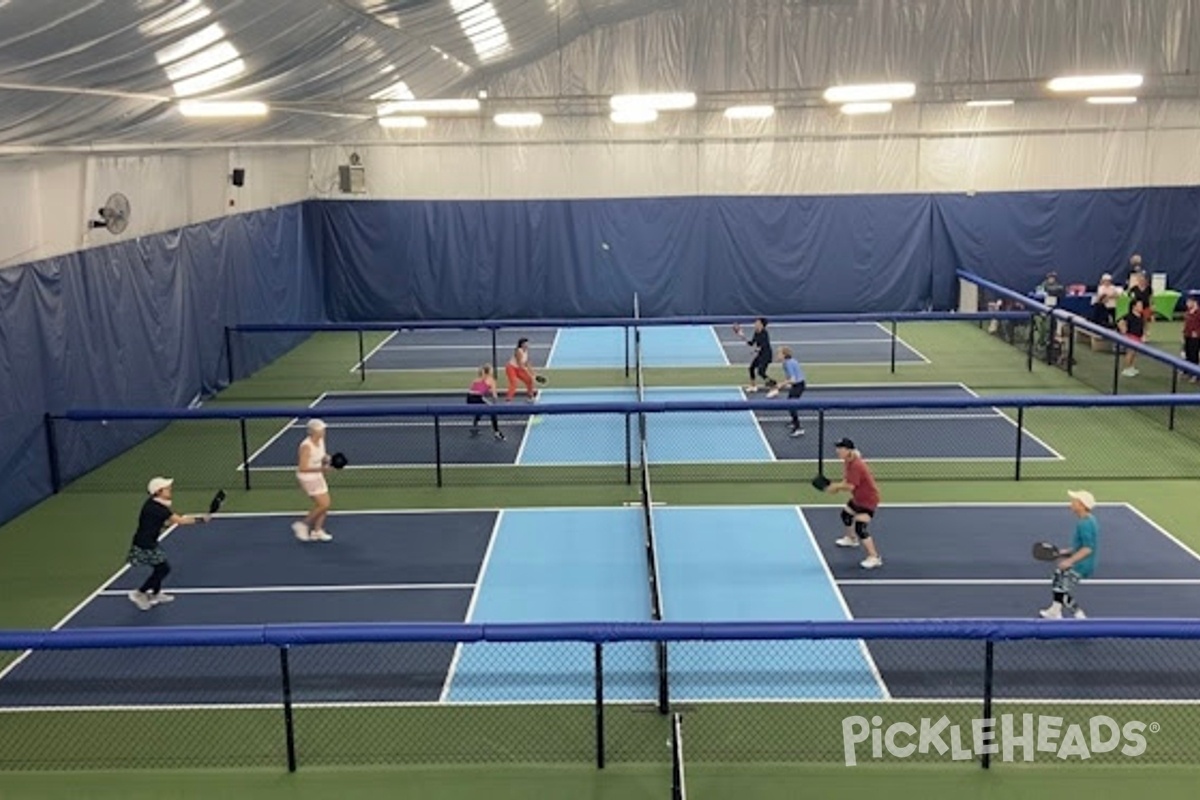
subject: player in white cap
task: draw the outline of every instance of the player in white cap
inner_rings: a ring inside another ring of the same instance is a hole
[[[1077,619],[1085,618],[1083,610],[1078,606],[1075,592],[1080,581],[1091,577],[1094,573],[1098,544],[1099,526],[1093,514],[1096,501],[1092,493],[1081,490],[1068,492],[1071,510],[1075,513],[1077,519],[1071,547],[1061,551],[1052,582],[1053,601],[1050,606],[1040,611],[1041,617],[1049,619],[1062,619],[1065,608]]]
[[[142,506],[137,526],[126,560],[131,567],[148,566],[152,568],[151,574],[138,589],[129,592],[128,597],[139,609],[145,611],[159,604],[171,602],[175,597],[161,591],[163,581],[170,571],[170,565],[159,541],[167,526],[187,525],[210,521],[210,515],[178,515],[172,508],[173,478],[155,477],[148,482],[147,489],[149,496]]]

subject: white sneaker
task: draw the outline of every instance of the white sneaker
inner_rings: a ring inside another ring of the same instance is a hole
[[[805,432],[803,428],[793,428],[789,435],[793,438],[797,438],[803,436]]]
[[[840,547],[851,548],[858,547],[860,543],[858,539],[846,536],[836,540],[835,544]]]
[[[311,539],[315,541],[330,541],[334,538],[324,530],[316,530],[311,533]]]
[[[766,394],[767,399],[773,399],[777,397],[780,393],[778,389],[772,389]]]
[[[141,611],[148,611],[152,607],[152,603],[147,595],[137,590],[132,590],[127,596]]]
[[[1055,603],[1048,607],[1039,611],[1040,616],[1046,619],[1062,619],[1062,613],[1061,604]]]
[[[867,558],[860,563],[860,566],[864,569],[875,569],[883,566],[883,561],[880,557],[875,556]]]
[[[152,605],[164,604],[172,602],[175,600],[175,596],[161,591],[156,594],[149,596],[149,600]]]
[[[1084,612],[1081,608],[1077,608],[1074,612],[1074,619],[1085,619],[1087,618]]]
[[[309,530],[306,524],[300,520],[292,524],[292,529],[296,538],[301,541],[307,541],[311,540]]]

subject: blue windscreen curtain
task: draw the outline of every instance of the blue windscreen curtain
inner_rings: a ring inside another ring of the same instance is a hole
[[[76,407],[184,407],[196,398],[211,395],[225,385],[224,327],[242,321],[305,322],[322,321],[322,290],[317,267],[307,253],[299,204],[215,221],[0,271],[0,474],[4,475],[4,491],[0,493],[0,521],[7,520],[51,493],[49,458],[43,415]],[[135,426],[91,427],[87,436],[64,432],[58,444],[63,476],[70,480],[135,444],[147,431]],[[259,340],[247,350],[246,371],[276,358],[295,342]]]
[[[436,319],[630,316],[633,293],[640,294],[643,315],[673,315],[917,310],[931,303],[930,197],[704,198],[474,202],[400,201],[396,202],[314,201],[309,213],[327,282],[327,314],[334,320]]]

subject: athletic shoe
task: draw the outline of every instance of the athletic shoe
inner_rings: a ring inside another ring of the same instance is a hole
[[[1081,608],[1077,608],[1074,612],[1074,619],[1086,619],[1086,616],[1084,612]]]
[[[771,389],[766,396],[767,399],[773,399],[779,395],[779,389]]]
[[[875,569],[883,566],[883,561],[880,557],[875,556],[867,558],[860,563],[860,566],[864,569]]]
[[[152,605],[163,604],[173,602],[176,598],[172,595],[164,592],[160,592],[149,596],[150,601]]]
[[[301,541],[310,541],[311,539],[308,527],[303,521],[298,521],[292,524],[292,529],[296,538]]]
[[[846,536],[836,540],[835,544],[840,547],[851,548],[859,547],[860,541],[856,538]]]
[[[494,437],[496,441],[504,441],[505,439],[503,432],[499,431],[494,431]]]
[[[789,435],[793,438],[795,438],[803,436],[805,432],[803,428],[792,428]]]
[[[128,597],[141,611],[148,611],[153,605],[147,595],[138,590],[135,590],[128,593]]]
[[[317,530],[312,532],[311,539],[315,541],[330,541],[334,538],[324,530]]]
[[[1039,611],[1040,616],[1046,619],[1062,619],[1062,610],[1059,604],[1055,603],[1048,607]]]

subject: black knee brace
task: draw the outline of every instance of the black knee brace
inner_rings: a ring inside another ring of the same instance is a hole
[[[855,532],[859,539],[866,539],[870,538],[870,534],[868,530],[868,522],[859,521],[855,523]]]
[[[844,509],[841,512],[841,519],[844,525],[848,526],[854,521],[854,517],[851,513]]]

